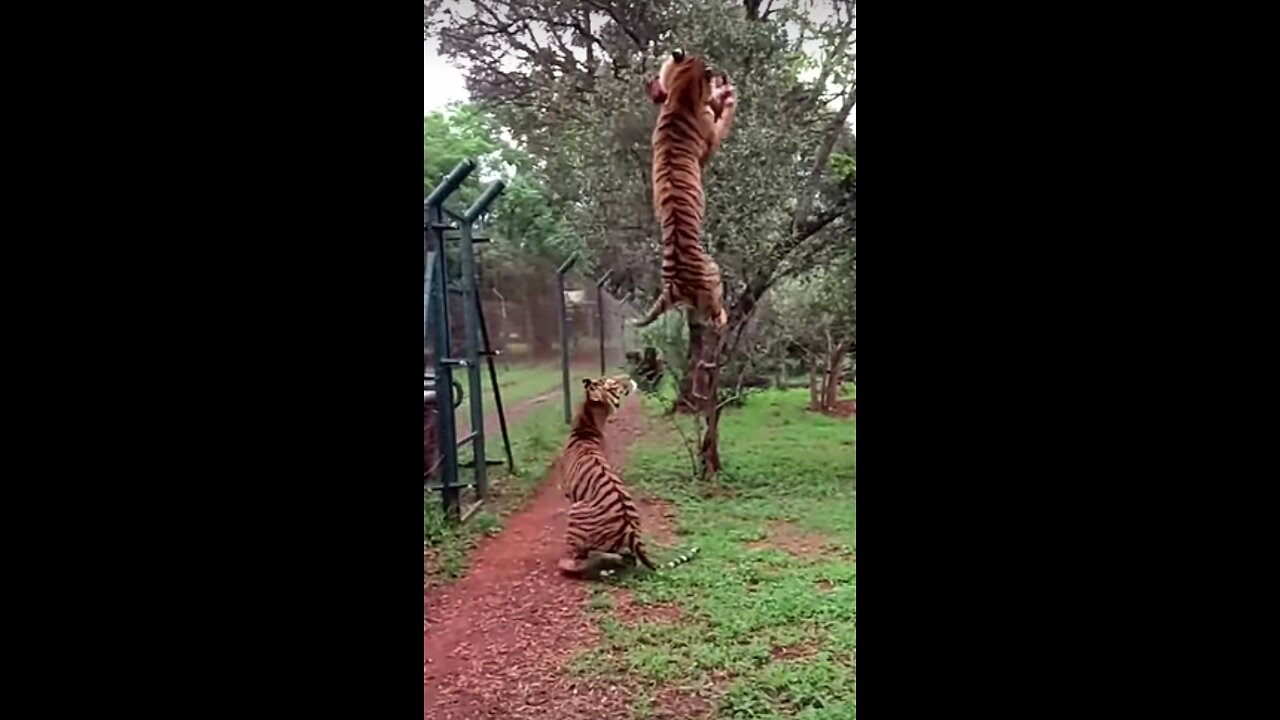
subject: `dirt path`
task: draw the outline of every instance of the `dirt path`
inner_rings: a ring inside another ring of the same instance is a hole
[[[424,599],[424,716],[427,720],[572,719],[629,717],[628,700],[617,688],[577,683],[561,674],[559,669],[577,650],[594,642],[599,633],[583,612],[588,596],[587,584],[560,576],[555,566],[564,549],[565,503],[554,483],[546,480],[525,509],[511,517],[503,533],[483,540],[473,553],[470,572],[451,586],[427,589]],[[606,430],[606,449],[614,466],[624,465],[628,445],[643,432],[644,416],[638,400],[633,398],[610,420]]]

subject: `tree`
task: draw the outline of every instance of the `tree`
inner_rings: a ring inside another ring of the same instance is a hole
[[[847,257],[829,267],[820,269],[808,275],[785,280],[771,293],[772,329],[781,345],[802,358],[809,373],[811,409],[829,411],[836,407],[844,379],[846,360],[851,353],[856,351],[856,257]]]
[[[554,312],[554,267],[578,247],[534,159],[503,139],[491,115],[474,105],[461,104],[424,116],[424,196],[463,159],[475,159],[478,166],[446,204],[458,211],[470,205],[491,180],[502,178],[507,187],[483,220],[490,242],[482,247],[481,297],[490,297],[495,289],[505,288],[507,293],[519,300],[522,334],[530,340],[533,357],[544,357],[552,355],[551,341],[557,331]]]
[[[469,158],[478,160],[478,167],[452,197],[451,202],[464,207],[477,197],[481,190],[481,177],[493,177],[499,173],[504,159],[502,146],[488,116],[476,107],[468,105],[453,105],[448,110],[429,113],[424,118],[424,198],[459,162]]]
[[[612,291],[656,297],[660,278],[660,231],[651,213],[650,140],[655,113],[644,92],[644,78],[674,46],[702,55],[732,77],[740,97],[734,132],[710,164],[704,180],[709,201],[703,239],[722,270],[730,322],[715,348],[723,362],[736,356],[742,336],[762,298],[777,282],[826,264],[856,237],[856,185],[833,167],[832,158],[851,154],[854,140],[846,122],[856,101],[855,2],[836,0],[832,15],[818,22],[806,16],[804,2],[678,2],[674,0],[600,0],[541,2],[534,0],[477,0],[439,11],[442,52],[466,63],[468,88],[542,165],[549,186],[598,267],[613,269]],[[718,410],[708,410],[703,446],[703,473],[707,478],[718,472]],[[710,339],[696,326],[689,327],[689,357],[702,357]]]

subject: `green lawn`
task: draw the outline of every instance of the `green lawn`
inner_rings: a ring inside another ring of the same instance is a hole
[[[579,655],[570,665],[572,672],[630,686],[635,718],[649,717],[680,693],[709,697],[717,718],[821,718],[845,720],[856,716],[856,419],[834,419],[806,411],[806,390],[754,394],[744,408],[724,413],[721,424],[721,452],[726,471],[714,489],[689,479],[690,461],[677,432],[654,431],[633,450],[624,478],[638,492],[668,499],[678,508],[679,549],[697,545],[702,551],[689,564],[655,574],[642,572],[595,586],[590,606],[604,634],[600,645]],[[655,621],[625,624],[612,612],[618,587],[631,592],[633,607],[653,606],[660,617],[678,616],[676,623]],[[654,548],[655,560],[670,559],[678,548]],[[655,420],[657,427],[670,426],[670,420]]]

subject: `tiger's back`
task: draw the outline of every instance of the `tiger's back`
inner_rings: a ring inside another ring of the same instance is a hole
[[[703,162],[714,131],[711,117],[703,110],[672,103],[664,105],[655,128],[653,168],[655,212],[662,228],[662,278],[671,288],[673,305],[688,306],[700,311],[700,317],[713,319],[720,312],[719,269],[702,246],[701,235],[705,212],[705,195],[702,176]]]
[[[640,517],[633,500],[618,474],[610,466],[599,437],[587,434],[572,435],[562,457],[561,473],[564,492],[571,505],[568,516],[567,543],[575,557],[584,557],[592,551],[607,553],[630,553],[650,569],[655,568],[645,552],[640,536]]]
[[[727,319],[722,303],[723,291],[719,268],[700,243],[705,210],[702,169],[720,140],[716,123],[720,112],[711,105],[709,72],[701,59],[681,57],[670,73],[670,92],[663,91],[664,97],[652,138],[653,151],[652,170],[654,209],[662,229],[662,268],[663,288],[658,299],[644,318],[636,323],[639,327],[647,326],[672,307],[690,307],[695,322],[709,322],[718,329],[723,327]]]
[[[620,405],[623,398],[636,388],[635,382],[627,375],[596,380],[584,379],[584,400],[557,464],[560,488],[571,504],[568,515],[566,539],[571,556],[560,560],[560,569],[573,575],[590,569],[589,554],[593,552],[609,554],[619,559],[622,552],[653,568],[640,539],[640,518],[634,502],[618,474],[610,465],[604,448],[604,426],[607,419]]]

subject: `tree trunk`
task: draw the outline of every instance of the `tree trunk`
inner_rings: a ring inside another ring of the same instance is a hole
[[[528,297],[534,330],[534,334],[529,338],[531,352],[538,361],[542,361],[557,357],[560,327],[559,308],[556,298],[556,289],[553,283],[537,281],[534,282]]]
[[[692,371],[708,373],[705,385],[705,399],[699,400],[691,397],[705,424],[700,450],[703,480],[709,482],[715,479],[722,467],[718,450],[718,424],[721,410],[718,401],[718,393],[721,366],[737,351],[738,343],[757,306],[758,299],[768,289],[766,285],[744,295],[729,311],[729,321],[720,333],[701,327],[690,325],[690,340],[689,367]],[[706,367],[701,369],[696,366],[701,358],[706,358]]]
[[[700,449],[703,481],[710,482],[715,480],[722,466],[718,450],[718,424],[721,410],[717,405],[714,395],[706,401],[709,405],[707,419],[707,424]],[[718,376],[715,382],[718,383]]]
[[[714,481],[722,467],[718,449],[718,427],[721,411],[718,401],[721,367],[737,346],[729,347],[730,340],[738,338],[744,326],[750,319],[750,312],[733,312],[729,321],[720,333],[708,328],[697,328],[697,354],[693,353],[693,326],[691,326],[691,365],[693,372],[704,373],[705,382],[700,383],[706,397],[700,400],[694,398],[700,416],[705,424],[700,450],[702,479],[707,482]]]
[[[835,346],[834,351],[828,356],[823,392],[823,410],[831,410],[836,407],[839,397],[839,393],[843,378],[843,364],[848,346],[847,342],[840,342]]]
[[[678,395],[675,404],[676,410],[686,410],[690,412],[696,412],[699,406],[698,400],[693,396],[693,383],[698,363],[705,350],[704,341],[705,334],[702,326],[691,323],[688,326],[689,343],[684,365],[684,370],[679,377]]]
[[[701,342],[703,353],[699,357],[701,367],[694,366],[695,372],[703,374],[706,379],[700,386],[704,389],[705,397],[699,401],[700,414],[705,423],[705,429],[700,450],[702,465],[702,479],[706,482],[714,481],[722,467],[718,450],[718,427],[721,411],[718,392],[721,374],[721,365],[728,359],[723,357],[727,348],[727,340],[734,336],[738,325],[729,324],[718,334],[713,330],[704,328],[701,334]],[[745,323],[748,318],[742,318],[739,323]]]
[[[522,311],[523,327],[521,339],[525,347],[524,357],[521,359],[527,362],[533,359],[533,346],[532,344],[535,330],[535,326],[533,320],[533,309],[531,304],[526,300],[521,306]]]
[[[810,395],[810,408],[813,410],[821,410],[820,393],[817,380],[817,360],[811,359],[807,362],[808,368],[808,384]]]

